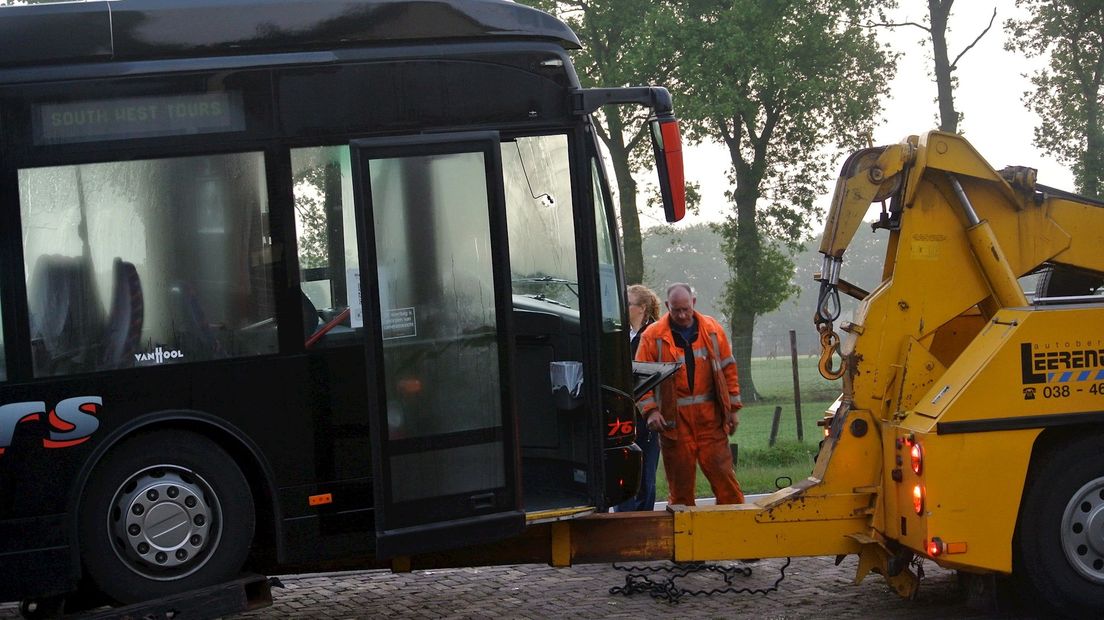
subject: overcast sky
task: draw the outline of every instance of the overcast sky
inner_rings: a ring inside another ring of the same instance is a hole
[[[995,6],[998,12],[993,28],[959,62],[956,74],[959,81],[955,94],[956,109],[965,115],[958,128],[996,170],[1008,165],[1022,165],[1037,168],[1039,183],[1073,191],[1072,172],[1052,158],[1046,157],[1032,144],[1033,131],[1039,119],[1024,106],[1022,96],[1031,86],[1026,75],[1043,65],[1037,60],[1028,61],[1021,56],[1004,50],[1006,39],[1003,22],[1018,13],[1013,0],[957,0],[950,18],[949,54],[952,59],[984,30]],[[928,34],[914,26],[884,30],[881,36],[902,54],[889,98],[883,104],[883,117],[873,136],[875,144],[897,143],[910,134],[919,134],[937,128],[936,86],[930,75],[930,45],[919,45]],[[685,225],[719,220],[729,208],[722,193],[727,189],[726,172],[729,166],[728,152],[717,144],[689,147],[686,154],[687,180],[700,183],[703,196],[701,215],[686,217]],[[923,0],[900,0],[908,9],[898,10],[897,21],[922,21],[927,8]],[[653,211],[642,215],[642,226],[662,224],[662,214]],[[820,200],[825,209],[832,197],[827,192]],[[654,176],[642,175],[641,181],[651,181]],[[819,232],[820,223],[812,224],[813,232]],[[832,167],[838,172],[841,160]]]

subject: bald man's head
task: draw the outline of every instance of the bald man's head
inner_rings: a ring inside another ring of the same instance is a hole
[[[669,312],[671,322],[680,327],[690,327],[693,322],[694,307],[696,303],[696,299],[689,285],[684,283],[676,283],[668,287],[666,305]]]

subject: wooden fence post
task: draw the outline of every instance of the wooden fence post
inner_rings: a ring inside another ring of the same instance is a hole
[[[798,358],[795,330],[789,330],[794,395],[797,436],[798,442],[803,441],[803,428],[801,410],[801,400],[799,383]]]
[[[769,440],[769,447],[773,447],[776,441],[780,421],[782,406],[776,406],[774,412],[771,429]]]

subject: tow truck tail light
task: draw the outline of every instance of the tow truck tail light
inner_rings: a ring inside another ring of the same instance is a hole
[[[934,536],[927,544],[925,549],[928,556],[934,558],[944,555],[963,554],[967,552],[968,548],[967,542],[963,541],[957,542],[950,542],[944,541],[940,536]]]
[[[927,551],[929,556],[934,558],[942,555],[945,549],[945,545],[939,537],[933,537],[927,546]]]
[[[925,492],[924,487],[920,484],[916,484],[913,489],[913,506],[917,515],[922,515],[924,510],[925,496]]]
[[[923,450],[920,443],[916,442],[912,444],[910,449],[911,467],[913,471],[916,475],[921,475],[923,468]]]

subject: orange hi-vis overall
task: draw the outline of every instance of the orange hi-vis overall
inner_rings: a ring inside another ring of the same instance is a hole
[[[684,349],[676,343],[668,314],[648,327],[641,337],[636,359],[640,361],[685,362],[674,376],[643,397],[640,403],[646,416],[658,408],[668,426],[674,421],[674,426],[661,433],[661,452],[669,487],[669,504],[695,505],[696,466],[700,466],[710,483],[718,504],[743,503],[744,497],[734,473],[728,438],[731,428],[726,428],[726,414],[741,407],[736,365],[727,336],[719,323],[711,317],[694,312],[698,327],[698,337],[692,345],[693,360],[684,359]],[[689,385],[685,364],[695,364],[693,387]]]

